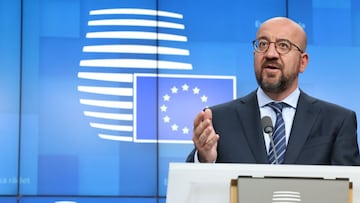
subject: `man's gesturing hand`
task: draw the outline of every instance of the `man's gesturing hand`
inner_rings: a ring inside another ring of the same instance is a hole
[[[219,137],[219,135],[215,133],[212,123],[212,113],[210,109],[205,109],[205,111],[201,111],[196,117],[194,121],[193,128],[193,134],[192,139],[198,152],[198,158],[200,162],[215,162],[217,157],[217,144]]]

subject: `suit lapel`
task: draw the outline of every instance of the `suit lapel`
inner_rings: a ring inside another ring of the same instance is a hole
[[[243,97],[238,104],[237,111],[239,120],[239,124],[242,125],[242,129],[244,129],[244,135],[246,138],[256,161],[256,163],[268,163],[268,159],[261,125],[260,113],[256,96],[256,91],[247,96]]]
[[[287,147],[284,163],[288,164],[292,164],[296,163],[297,158],[299,155],[303,146],[307,139],[310,133],[311,128],[315,121],[317,116],[320,109],[314,107],[313,103],[317,101],[316,100],[302,92],[301,92],[296,110],[296,111]]]

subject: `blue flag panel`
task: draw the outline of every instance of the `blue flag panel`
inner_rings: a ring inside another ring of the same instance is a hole
[[[141,74],[135,75],[136,81],[135,93],[136,113],[137,117],[135,125],[136,130],[135,141],[142,142],[154,142],[158,140],[160,142],[185,143],[191,143],[193,119],[197,113],[207,107],[234,99],[235,95],[235,77],[215,76],[176,75],[151,75]]]

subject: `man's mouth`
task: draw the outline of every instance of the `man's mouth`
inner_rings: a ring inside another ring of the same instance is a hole
[[[281,69],[277,66],[272,64],[267,64],[263,66],[263,68],[270,69]]]

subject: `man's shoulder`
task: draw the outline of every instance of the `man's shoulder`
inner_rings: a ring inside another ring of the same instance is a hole
[[[300,102],[304,102],[311,105],[311,106],[315,108],[319,108],[324,110],[338,112],[345,112],[350,113],[354,112],[354,111],[346,107],[339,104],[337,104],[333,102],[311,96],[303,92],[301,92],[300,97]]]

